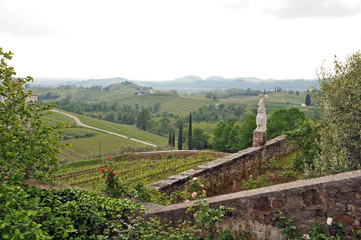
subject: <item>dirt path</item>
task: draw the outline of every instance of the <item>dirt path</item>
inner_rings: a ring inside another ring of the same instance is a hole
[[[59,113],[67,116],[74,119],[78,125],[83,127],[88,128],[99,131],[103,132],[120,137],[125,138],[129,140],[133,141],[147,145],[154,147],[158,147],[157,146],[151,143],[150,143],[140,140],[132,138],[131,138],[127,136],[112,132],[102,129],[87,125],[81,122],[80,119],[75,116],[68,113],[62,112],[54,109],[50,111],[54,112]]]

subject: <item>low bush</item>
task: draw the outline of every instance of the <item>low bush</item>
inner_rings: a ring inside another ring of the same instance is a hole
[[[0,225],[1,239],[105,239],[104,236],[117,236],[132,220],[136,218],[136,213],[144,208],[140,205],[127,200],[105,197],[95,193],[73,189],[55,190],[44,190],[34,187],[18,186],[1,183],[0,188]]]

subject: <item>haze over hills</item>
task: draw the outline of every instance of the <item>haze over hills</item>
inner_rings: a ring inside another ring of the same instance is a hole
[[[252,77],[224,78],[220,76],[214,76],[204,79],[197,76],[190,75],[181,78],[165,81],[148,81],[132,80],[120,77],[99,79],[76,80],[66,81],[59,81],[59,79],[53,79],[35,78],[34,85],[43,86],[56,86],[60,84],[88,87],[95,85],[100,85],[104,87],[114,84],[126,81],[130,81],[142,86],[151,87],[158,89],[190,89],[197,90],[228,89],[233,88],[246,89],[248,88],[258,90],[273,90],[276,86],[286,90],[301,90],[312,89],[312,87],[317,85],[317,80],[303,79],[291,79],[281,80],[267,79],[268,80]]]

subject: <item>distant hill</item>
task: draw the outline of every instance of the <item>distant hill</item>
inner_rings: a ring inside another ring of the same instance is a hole
[[[114,77],[116,78],[100,79],[91,79],[80,81],[75,81],[67,82],[64,84],[73,85],[87,87],[93,86],[96,85],[100,85],[104,87],[114,84],[120,83],[125,81],[129,81],[130,80],[120,77]]]
[[[120,77],[101,79],[92,79],[77,81],[64,81],[60,83],[58,79],[51,79],[38,81],[35,78],[35,85],[56,85],[60,84],[67,85],[73,85],[87,87],[94,86],[94,85],[106,87],[115,84],[127,81],[135,83],[141,86],[152,87],[158,89],[192,89],[196,90],[227,89],[233,88],[263,90],[273,90],[276,86],[286,90],[301,90],[312,89],[312,87],[317,85],[317,80],[301,79],[276,80],[270,79],[266,80],[253,77],[224,78],[220,76],[214,76],[204,79],[197,76],[189,75],[178,79],[163,81],[135,81]]]
[[[229,78],[229,79],[218,76],[215,76],[204,79],[198,77],[193,76],[189,76],[169,81],[154,81],[150,82],[140,81],[133,81],[139,85],[144,85],[151,86],[157,89],[195,89],[202,90],[221,89],[223,90],[233,88],[246,89],[248,88],[256,90],[272,90],[276,87],[280,88],[287,90],[301,90],[312,89],[312,87],[317,85],[317,80],[307,80],[303,79],[291,80],[264,80],[256,78]]]

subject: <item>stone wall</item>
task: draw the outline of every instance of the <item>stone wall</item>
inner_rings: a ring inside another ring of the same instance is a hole
[[[192,177],[201,177],[206,178],[215,189],[232,184],[234,180],[239,179],[240,177],[248,175],[248,171],[259,168],[273,157],[280,157],[295,151],[295,147],[287,142],[284,136],[280,136],[266,142],[265,146],[261,147],[252,147],[238,152],[223,158],[218,159],[181,173],[164,179],[149,186],[163,192],[171,192],[179,190],[184,190],[186,184],[190,179]]]
[[[280,229],[275,226],[278,215],[278,209],[284,212],[289,216],[295,216],[300,229],[306,231],[311,229],[310,222],[318,220],[325,222],[328,216],[333,216],[335,221],[340,221],[344,223],[344,228],[347,234],[351,235],[351,229],[352,225],[360,227],[361,215],[361,170],[329,176],[276,185],[258,189],[218,196],[206,199],[210,204],[211,207],[217,207],[221,205],[234,208],[226,217],[221,227],[232,227],[236,233],[243,229],[247,229],[251,230],[253,239],[261,239],[265,238],[282,239],[282,234]],[[168,223],[170,219],[173,223],[180,220],[193,222],[192,214],[185,212],[194,202],[187,202],[161,207],[148,211],[149,216],[157,216],[162,222]]]

